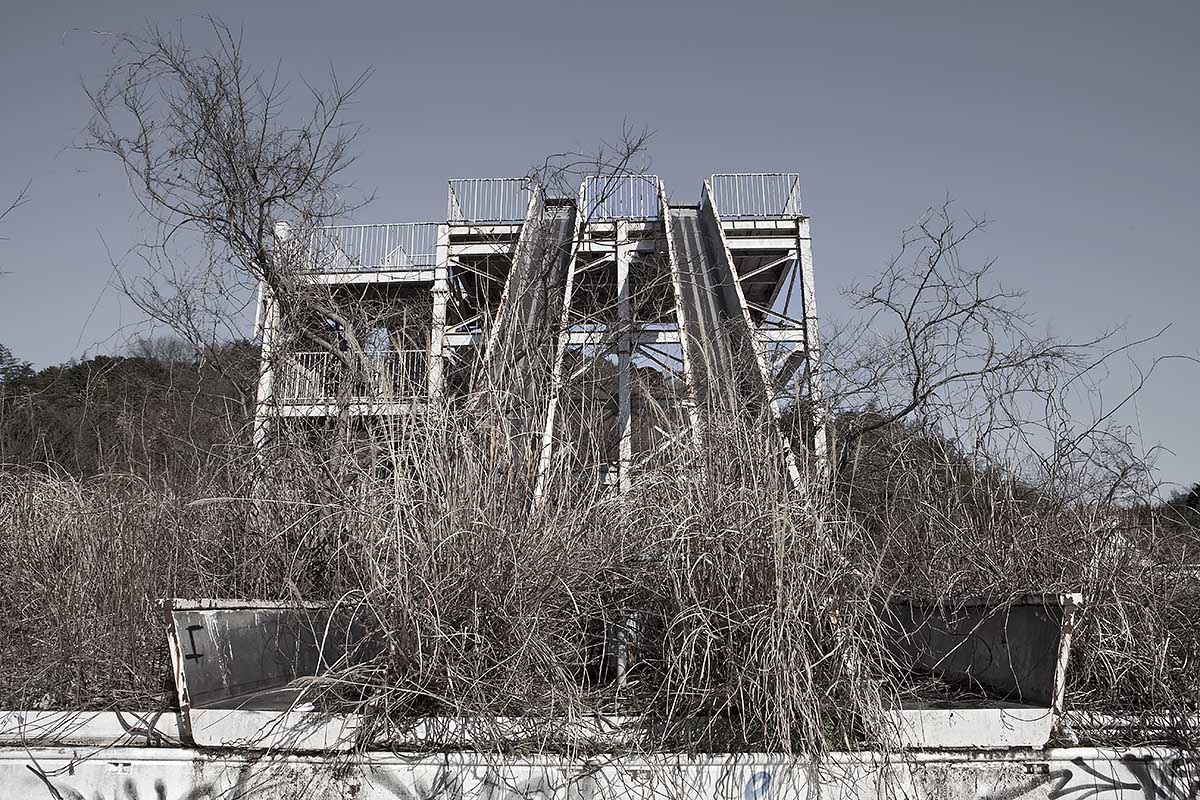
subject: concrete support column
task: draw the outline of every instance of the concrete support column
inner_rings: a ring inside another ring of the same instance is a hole
[[[434,277],[432,288],[432,320],[430,336],[428,374],[428,394],[431,401],[440,401],[445,395],[445,357],[447,309],[449,301],[448,265],[449,253],[448,225],[438,225]]]
[[[576,216],[576,223],[563,291],[563,298],[555,358],[550,378],[550,389],[540,447],[538,469],[533,495],[533,508],[540,506],[544,498],[552,460],[555,423],[559,399],[563,386],[563,363],[570,340],[570,319],[579,248],[584,234],[584,214],[580,211]],[[580,187],[578,210],[585,208],[584,186]]]
[[[616,223],[616,248],[617,300],[619,333],[618,344],[618,471],[619,489],[623,493],[629,490],[631,483],[631,474],[633,460],[632,445],[632,428],[631,421],[633,320],[629,281],[630,265],[635,251],[628,240],[628,222],[623,220]]]
[[[682,267],[688,267],[689,274],[693,274],[692,265],[680,264],[684,254],[677,252],[672,217],[664,186],[659,182],[659,208],[672,283],[675,317],[679,333],[680,357],[682,361],[686,393],[684,400],[685,417],[690,430],[692,444],[699,449],[701,445],[701,432],[696,375],[691,350],[697,343],[692,341],[692,326],[689,319],[689,302],[685,293],[701,291],[699,286],[685,287],[681,273]]]
[[[253,440],[256,453],[261,455],[266,444],[269,431],[270,418],[274,389],[276,350],[274,339],[278,331],[278,304],[271,291],[265,284],[260,282],[256,326],[258,335],[261,339],[260,362],[260,373],[257,388]]]
[[[798,246],[804,329],[804,347],[808,366],[807,375],[813,425],[813,456],[819,476],[823,480],[829,477],[829,436],[827,411],[824,400],[814,282],[814,271],[811,247],[811,232],[808,218],[802,216],[798,221]]]

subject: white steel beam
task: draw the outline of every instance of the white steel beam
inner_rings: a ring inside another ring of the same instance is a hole
[[[795,238],[791,236],[776,236],[768,238],[752,237],[726,237],[722,227],[722,238],[726,239],[727,247],[731,252],[754,251],[789,251],[795,248]]]
[[[670,211],[664,186],[660,180],[658,185],[660,210],[672,284],[677,329],[676,340],[681,344],[680,348],[685,382],[685,414],[691,431],[693,444],[699,447],[701,431],[700,427],[697,388],[687,340],[689,321],[684,296],[678,255],[674,242]]]
[[[784,306],[785,311],[790,300],[796,275],[795,269],[799,258],[798,249],[794,249],[785,258],[786,264],[775,284],[767,301],[767,306],[774,307],[785,284],[788,286],[787,299]]]
[[[804,344],[806,336],[804,329],[799,327],[792,328],[761,329],[757,332],[759,337],[763,342],[780,343],[787,343]]]
[[[459,221],[448,225],[450,235],[452,239],[477,236],[477,235],[490,236],[518,235],[522,223],[518,221],[510,223],[477,223],[466,221]]]
[[[794,250],[783,256],[740,276],[740,280],[745,281],[759,274],[767,271],[791,261],[795,260],[796,255]]]
[[[473,243],[452,243],[451,247],[456,257],[467,256],[512,256],[518,244],[514,242],[477,242]]]
[[[804,338],[808,361],[808,375],[810,403],[813,420],[813,447],[815,460],[820,478],[825,479],[829,478],[828,422],[823,393],[823,381],[818,331],[818,319],[815,300],[813,259],[812,258],[810,225],[807,217],[798,218],[798,247],[800,258],[800,275],[804,324]]]
[[[552,371],[544,425],[542,433],[537,472],[533,494],[533,504],[535,508],[541,505],[545,492],[553,455],[553,438],[558,405],[563,385],[562,372],[566,351],[570,343],[569,324],[579,244],[581,239],[585,215],[582,211],[585,202],[584,189],[581,185],[575,229],[563,292],[563,300],[558,341]]]
[[[445,352],[447,309],[449,299],[448,266],[449,258],[448,235],[448,226],[439,224],[437,233],[436,262],[432,292],[432,321],[430,337],[428,380],[428,393],[431,399],[439,400],[444,396],[445,384]]]
[[[678,330],[639,330],[630,332],[633,346],[671,344],[679,344],[682,336]],[[570,345],[585,346],[589,345],[594,346],[604,344],[612,339],[612,331],[605,326],[599,326],[583,330],[576,328],[570,331],[568,335]]]
[[[542,215],[544,196],[540,187],[535,184],[531,189],[524,222],[517,244],[511,247],[512,261],[484,350],[483,359],[484,373],[488,374],[495,351],[506,331],[513,313],[509,307],[520,298],[514,296],[524,288],[526,275],[536,267],[530,263],[535,256],[536,240],[542,229]]]
[[[279,313],[278,304],[268,286],[260,281],[259,288],[259,307],[257,313],[261,329],[260,374],[257,388],[255,417],[253,431],[253,441],[256,453],[263,454],[269,431],[274,385],[274,361],[276,357],[275,338],[278,334]]]
[[[715,227],[726,262],[725,266],[732,277],[732,286],[742,318],[743,323],[750,337],[753,354],[758,370],[766,403],[783,450],[786,468],[793,486],[798,487],[802,482],[799,467],[787,436],[783,429],[781,412],[776,402],[770,360],[766,350],[766,343],[758,337],[757,327],[754,322],[734,265],[734,261],[710,184],[705,182],[704,187],[715,222]],[[788,249],[795,247],[795,243],[790,241]]]
[[[616,259],[618,322],[619,327],[618,338],[618,476],[619,489],[623,494],[631,488],[632,450],[632,426],[631,421],[632,401],[631,367],[632,361],[632,309],[629,294],[629,279],[630,265],[633,255],[629,244],[627,223],[622,220],[617,225]]]
[[[429,283],[435,280],[436,270],[429,268],[398,269],[366,269],[362,270],[315,273],[300,275],[299,279],[313,284],[330,286],[385,283]]]

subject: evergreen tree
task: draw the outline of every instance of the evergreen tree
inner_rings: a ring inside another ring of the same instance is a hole
[[[0,344],[0,384],[7,384],[31,377],[34,373],[31,363],[18,358],[7,346]]]

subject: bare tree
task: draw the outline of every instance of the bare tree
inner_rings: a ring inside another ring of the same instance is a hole
[[[31,373],[32,371],[30,363],[17,358],[8,347],[0,343],[0,384]],[[0,223],[4,223],[6,219],[13,211],[29,202],[29,189],[31,184],[27,183],[18,193],[15,199],[0,212]],[[6,236],[0,236],[0,241],[7,240]],[[6,274],[0,270],[0,275]]]
[[[1160,336],[1165,328],[1142,339],[1117,343],[1113,329],[1081,342],[1035,333],[1033,318],[1024,309],[1024,293],[1006,288],[993,275],[994,259],[972,260],[972,245],[988,223],[959,212],[949,201],[927,211],[915,226],[903,231],[900,248],[876,280],[846,290],[860,320],[825,338],[827,384],[837,417],[839,480],[865,506],[878,506],[879,495],[894,492],[897,480],[933,478],[988,487],[979,494],[1014,491],[1061,503],[1083,503],[1107,509],[1143,502],[1154,493],[1153,450],[1143,449],[1139,435],[1120,418],[1161,362],[1181,356],[1159,356],[1140,366],[1132,359],[1135,350]],[[1110,380],[1111,366],[1119,357],[1132,378],[1131,385],[1118,387]],[[990,496],[980,508],[991,507]]]
[[[278,71],[253,70],[244,59],[241,35],[211,16],[206,21],[212,44],[206,51],[194,50],[181,34],[151,26],[143,36],[115,36],[115,63],[99,85],[87,89],[94,113],[84,135],[83,148],[113,155],[123,164],[133,192],[154,224],[155,234],[136,251],[146,267],[145,274],[124,281],[124,288],[148,316],[171,327],[201,352],[220,352],[208,346],[218,340],[236,338],[256,287],[263,286],[286,315],[297,301],[296,248],[280,247],[276,224],[286,221],[300,234],[357,207],[345,199],[343,175],[354,160],[352,147],[360,129],[344,120],[347,109],[369,75],[365,73],[345,85],[332,75],[327,90],[305,85],[301,100],[293,97]],[[317,330],[306,331],[315,347],[338,353],[338,340]],[[335,320],[340,312],[329,303],[319,311]]]
[[[392,314],[392,309],[372,309],[359,298],[350,303],[331,287],[306,279],[305,273],[337,247],[322,236],[319,228],[354,211],[365,202],[352,202],[344,176],[355,158],[353,146],[360,128],[346,121],[346,111],[370,74],[364,73],[346,85],[332,75],[327,90],[306,85],[303,99],[292,97],[278,70],[258,72],[245,61],[241,36],[218,19],[207,18],[211,47],[197,51],[180,33],[152,27],[142,36],[116,36],[116,61],[102,82],[87,90],[94,112],[82,146],[117,157],[125,168],[132,190],[157,228],[154,237],[136,250],[144,273],[122,279],[123,288],[148,317],[173,329],[202,354],[216,341],[237,338],[257,286],[275,307],[294,349],[316,350],[331,355],[348,375],[368,370],[370,344],[361,339],[379,327],[366,317]],[[563,153],[550,157],[530,175],[542,185],[572,193],[572,183],[584,174],[611,176],[627,174],[644,160],[648,133],[624,126],[619,142],[603,145],[597,154]]]
[[[0,210],[0,224],[14,211],[30,201],[29,190],[32,183],[27,183],[18,193],[15,199],[6,207]],[[0,237],[0,240],[6,239],[8,237]]]
[[[29,194],[31,183],[27,183],[18,193],[13,201],[6,207],[0,210],[0,224],[3,224],[10,214],[20,207],[28,203],[30,199]],[[8,236],[0,236],[0,241],[6,241]],[[0,275],[5,274],[2,270]]]
[[[965,419],[988,427],[988,434],[1015,422],[1029,407],[1013,405],[1039,397],[1042,402],[1088,366],[1097,349],[1112,333],[1079,343],[1034,334],[1030,316],[1023,309],[1023,292],[1009,290],[992,277],[993,259],[968,264],[968,244],[988,226],[986,221],[957,213],[950,201],[928,210],[915,226],[903,231],[899,250],[874,282],[851,286],[846,293],[859,317],[854,325],[831,334],[825,344],[832,403],[841,412],[850,412],[840,430],[843,457],[860,437],[904,420],[939,421]]]

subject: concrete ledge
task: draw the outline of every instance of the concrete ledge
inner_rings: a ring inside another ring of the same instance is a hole
[[[380,800],[384,798],[468,800],[588,800],[592,798],[635,798],[639,800],[865,800],[995,800],[999,798],[1131,800],[1187,800],[1196,796],[1198,755],[1178,750],[1098,750],[1089,748],[977,754],[877,753],[833,753],[819,759],[761,754],[696,756],[601,756],[587,759],[531,758],[452,753],[413,758],[392,754],[312,756],[201,752],[176,748],[114,748],[99,752],[46,748],[38,749],[0,748],[0,796],[18,798],[150,797],[207,800],[218,798]]]
[[[1051,709],[1022,706],[1013,707],[901,709],[889,713],[896,722],[895,730],[900,747],[911,749],[959,749],[982,750],[1018,748],[1041,749],[1049,742],[1055,719]]]
[[[32,711],[0,711],[0,745],[36,746],[65,743],[74,745],[103,747],[122,746],[159,746],[178,745],[182,740],[179,714],[175,712],[119,711],[111,712],[55,711]]]
[[[357,745],[361,748],[365,743],[356,741],[362,720],[361,715],[345,714],[328,714],[312,711],[282,711],[203,709],[193,709],[190,713],[192,742],[197,746],[208,748],[228,748],[306,752],[325,752],[346,751]]]
[[[177,712],[132,712],[0,711],[0,745],[40,746],[151,747],[187,744],[202,748],[300,752],[338,752],[355,748],[452,749],[479,740],[481,731],[516,743],[544,738],[548,727],[544,721],[533,724],[515,717],[473,724],[470,720],[432,719],[421,721],[401,731],[384,732],[370,741],[361,741],[362,717],[355,714],[333,714],[307,709],[262,710],[209,708],[192,710],[190,736]],[[892,711],[889,729],[895,736],[897,745],[906,749],[969,749],[1042,748],[1049,742],[1053,718],[1048,709],[1015,706],[1007,708],[903,709]],[[563,721],[552,729],[559,741],[584,741],[616,750],[633,746],[642,731],[642,722],[630,716]]]

